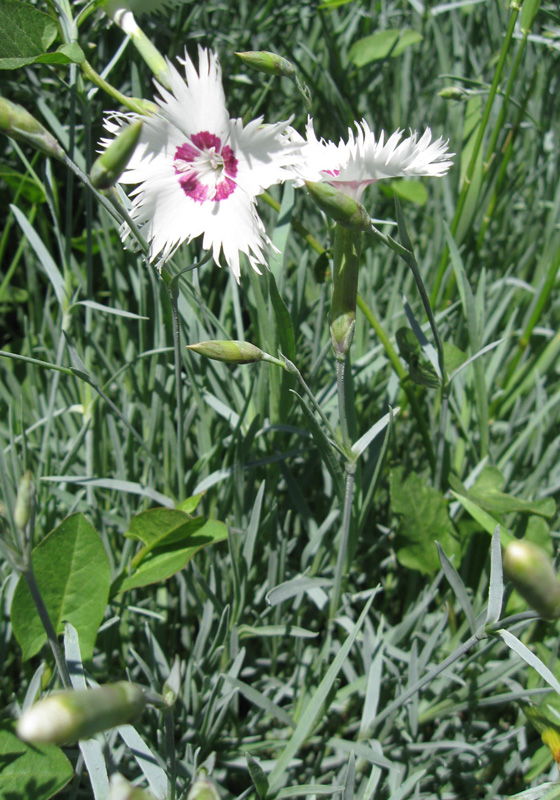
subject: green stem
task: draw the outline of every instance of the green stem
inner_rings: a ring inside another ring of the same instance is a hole
[[[183,501],[185,480],[184,475],[184,420],[181,369],[180,331],[178,309],[178,297],[179,291],[177,281],[172,281],[166,284],[170,301],[172,316],[175,378],[177,423],[176,428],[176,457],[178,492],[178,499]]]
[[[333,267],[333,289],[330,316],[331,337],[336,359],[340,361],[345,361],[350,349],[353,338],[356,318],[357,292],[358,275],[361,244],[361,232],[348,229],[337,224],[335,228]]]
[[[435,475],[436,465],[436,459],[432,443],[426,422],[418,401],[414,387],[409,383],[408,375],[382,326],[372,310],[366,304],[358,294],[357,302],[358,306],[378,337],[392,366],[400,380],[401,387],[405,392],[418,426],[432,471]]]
[[[501,49],[493,80],[479,127],[472,154],[461,190],[453,220],[450,227],[451,235],[455,235],[462,215],[484,137],[503,72],[507,55],[513,36],[517,19],[520,9],[518,5],[512,3],[512,12]],[[439,264],[431,296],[432,304],[436,303],[443,278],[447,268],[450,254],[449,247],[446,245]]]
[[[342,582],[345,569],[352,518],[352,506],[356,464],[347,462],[346,467],[346,482],[342,524],[338,549],[334,580],[330,606],[330,620],[334,619],[338,610],[339,605],[342,592]]]
[[[62,683],[65,689],[72,689],[72,685],[67,665],[54,628],[36,581],[33,571],[31,557],[29,557],[27,568],[22,572],[26,581],[32,598],[46,633],[48,641],[52,651]]]
[[[84,60],[80,65],[83,73],[89,80],[131,111],[144,115],[149,114],[149,105],[146,101],[127,97],[109,83],[97,73],[88,61]]]

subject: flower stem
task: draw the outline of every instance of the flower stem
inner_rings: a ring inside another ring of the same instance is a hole
[[[72,685],[67,665],[54,628],[36,581],[32,566],[31,556],[29,555],[26,567],[22,573],[27,583],[30,593],[47,636],[61,680],[65,689],[72,689]]]
[[[172,319],[174,354],[175,386],[176,392],[176,458],[178,493],[178,498],[181,502],[184,498],[184,424],[181,370],[180,331],[178,309],[178,299],[179,291],[177,282],[171,279],[165,282],[168,292],[172,315]]]
[[[144,115],[148,114],[150,105],[146,101],[128,97],[110,84],[100,75],[94,69],[88,61],[84,60],[80,65],[84,74],[89,80],[131,111]]]
[[[352,518],[352,505],[356,466],[355,462],[347,462],[346,467],[346,481],[341,533],[338,547],[337,560],[335,568],[335,574],[330,606],[330,619],[333,620],[338,610],[342,591],[342,581],[346,563]]]

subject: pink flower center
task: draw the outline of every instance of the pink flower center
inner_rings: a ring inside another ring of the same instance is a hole
[[[191,136],[189,141],[176,148],[174,163],[174,168],[180,185],[186,195],[201,204],[207,201],[217,202],[225,199],[233,193],[236,187],[235,178],[237,174],[238,164],[233,151],[229,145],[222,146],[220,138],[206,131]]]

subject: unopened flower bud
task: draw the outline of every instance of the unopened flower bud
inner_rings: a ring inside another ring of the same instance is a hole
[[[189,790],[186,800],[220,800],[220,796],[213,781],[207,777],[199,777],[194,782]]]
[[[142,128],[142,121],[135,121],[124,128],[109,146],[96,160],[91,168],[90,177],[91,183],[95,188],[103,190],[111,188],[119,180],[135,150]]]
[[[14,521],[18,528],[24,530],[28,524],[32,509],[35,495],[35,491],[33,481],[33,476],[30,471],[26,471],[22,477],[18,489],[16,502],[14,512]]]
[[[266,51],[249,51],[245,52],[237,52],[236,54],[246,65],[266,74],[281,77],[286,77],[292,79],[296,74],[296,70],[293,64],[288,60],[276,54]]]
[[[216,340],[211,340],[192,345],[187,345],[187,349],[191,350],[199,354],[211,359],[234,364],[245,364],[257,362],[262,360],[265,354],[257,347],[247,342],[242,341]]]
[[[372,226],[370,217],[363,205],[348,195],[327,183],[313,182],[306,181],[305,184],[314,202],[329,216],[343,227],[357,231],[370,231]]]
[[[533,609],[541,616],[547,618],[556,618],[560,616],[560,582],[551,560],[545,551],[530,542],[522,540],[514,540],[506,547],[504,557],[504,569],[507,576],[512,582],[515,588]]]
[[[460,87],[452,86],[448,87],[445,87],[438,92],[438,96],[442,97],[444,99],[458,100],[462,100],[469,96],[470,93],[466,90]]]
[[[64,152],[52,134],[36,119],[20,105],[0,96],[0,131],[14,139],[26,142],[47,155],[62,160],[66,157]]]
[[[113,775],[110,782],[108,800],[154,800],[153,795],[147,791],[138,787],[132,786],[126,779],[119,775]]]
[[[135,719],[145,707],[146,701],[143,691],[135,684],[124,681],[89,690],[73,691],[69,690],[54,694],[34,705],[22,715],[17,724],[16,731],[19,737],[30,742],[48,742],[60,745],[90,737],[97,733],[121,724],[125,724]]]

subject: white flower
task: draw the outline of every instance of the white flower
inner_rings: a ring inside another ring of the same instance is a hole
[[[256,209],[255,198],[270,186],[292,177],[290,168],[298,160],[301,145],[291,141],[285,133],[288,123],[262,125],[262,117],[244,126],[241,119],[230,119],[226,107],[217,55],[199,47],[199,64],[198,73],[186,52],[184,62],[186,81],[168,61],[171,92],[159,85],[158,114],[146,117],[133,115],[144,122],[138,146],[119,182],[138,185],[131,193],[132,201],[131,217],[150,244],[149,258],[160,265],[171,257],[182,243],[203,235],[202,248],[212,251],[217,263],[221,252],[238,281],[240,275],[239,252],[245,253],[253,269],[260,274],[259,265],[266,265],[266,253],[272,246]],[[114,115],[106,123],[107,130],[116,134],[132,115]],[[122,230],[123,240],[130,234],[126,226]],[[101,143],[108,147],[110,139]]]
[[[307,125],[307,141],[292,129],[290,134],[293,140],[303,145],[302,153],[306,168],[295,167],[295,173],[304,180],[325,181],[358,200],[368,185],[384,178],[423,176],[443,176],[451,166],[453,153],[448,152],[448,142],[441,137],[432,143],[431,129],[427,129],[419,140],[416,131],[403,140],[403,130],[398,130],[386,140],[383,130],[377,140],[365,120],[355,123],[357,134],[349,129],[347,143],[342,140],[337,144],[317,139],[311,117]]]

